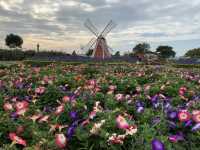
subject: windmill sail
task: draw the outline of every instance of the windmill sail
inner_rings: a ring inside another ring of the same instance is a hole
[[[86,28],[87,28],[98,38],[95,41],[95,48],[94,48],[92,56],[93,58],[102,59],[110,58],[111,56],[109,49],[110,51],[110,49],[108,45],[107,44],[106,38],[105,38],[110,31],[117,26],[116,25],[112,20],[105,26],[105,27],[102,32],[98,32],[97,28],[95,27],[89,19],[87,19],[87,21],[85,23]]]

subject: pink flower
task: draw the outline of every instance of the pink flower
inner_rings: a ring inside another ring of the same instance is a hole
[[[92,119],[96,116],[96,111],[92,111],[91,113],[90,111],[89,118]]]
[[[34,122],[43,116],[41,115],[43,114],[38,114],[37,115],[33,115],[33,116],[29,118]]]
[[[66,103],[70,101],[70,97],[68,96],[64,96],[62,99],[63,102]]]
[[[9,133],[9,137],[11,141],[12,140],[14,143],[19,144],[25,146],[27,145],[25,140],[21,139],[23,138],[17,136],[16,133]]]
[[[28,108],[29,104],[27,101],[23,101],[21,102],[17,102],[15,106],[17,111],[21,111],[20,110]]]
[[[27,112],[28,108],[25,108],[21,109],[17,111],[16,112],[17,115],[23,115]]]
[[[192,118],[196,123],[200,123],[200,112],[193,112],[193,114]]]
[[[117,101],[122,101],[124,98],[123,94],[116,94],[115,97]]]
[[[132,135],[136,133],[137,133],[137,126],[136,125],[133,125],[129,126],[126,130],[126,135]]]
[[[41,117],[39,120],[40,123],[44,122],[48,122],[48,120],[50,116],[48,115],[44,115],[46,116]]]
[[[109,90],[113,91],[118,87],[114,85],[110,85],[109,88]]]
[[[184,110],[183,110],[178,113],[178,117],[181,122],[185,122],[190,120],[191,116],[189,112]]]
[[[89,85],[95,86],[96,84],[96,80],[89,80],[88,83],[89,81]]]
[[[55,115],[59,115],[64,112],[64,105],[63,104],[61,105],[56,108]]]
[[[129,125],[125,118],[123,116],[119,115],[116,119],[116,121],[118,128],[123,129],[128,129],[129,127]]]
[[[185,87],[181,87],[179,90],[179,95],[183,96],[187,90],[187,88]]]
[[[84,120],[81,124],[81,126],[85,126],[89,124],[90,123],[89,119]]]
[[[13,108],[12,104],[11,104],[7,102],[7,103],[4,104],[3,107],[5,111],[9,111],[13,110]]]
[[[64,134],[56,134],[56,138],[55,142],[56,144],[59,148],[63,148],[66,147],[67,143],[67,140]]]
[[[45,91],[45,87],[39,86],[41,87],[36,88],[35,91],[36,94],[43,94]]]
[[[118,135],[114,133],[115,134],[111,134],[113,135],[109,137],[108,142],[111,144],[123,144],[125,137],[125,135]]]

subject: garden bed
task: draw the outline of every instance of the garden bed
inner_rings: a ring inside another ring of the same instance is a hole
[[[36,64],[29,61],[5,68],[0,68],[0,148],[13,150],[23,149],[28,150],[67,149],[74,150],[78,149],[103,150],[107,149],[120,150],[130,150],[134,149],[141,150],[159,150],[163,149],[176,150],[190,149],[195,150],[199,149],[200,145],[200,78],[198,69],[190,71],[187,69],[162,66],[152,66],[128,64],[129,63],[111,64],[76,64],[47,62]]]

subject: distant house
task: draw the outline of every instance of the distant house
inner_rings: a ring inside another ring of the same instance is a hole
[[[160,60],[159,59],[159,57],[157,53],[156,52],[148,51],[149,52],[141,53],[138,52],[134,54],[138,59],[141,63],[141,61],[144,62],[152,62]]]

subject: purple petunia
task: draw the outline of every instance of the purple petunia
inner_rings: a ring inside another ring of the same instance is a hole
[[[195,131],[199,131],[200,129],[200,123],[197,123],[197,124],[193,126],[191,130],[195,132]]]
[[[164,144],[160,141],[156,139],[154,139],[155,140],[152,140],[151,144],[152,146],[152,150],[165,150]]]
[[[74,134],[75,130],[76,127],[74,126],[70,126],[67,131],[66,136],[67,134],[68,139],[71,139]]]
[[[183,134],[181,133],[179,133],[175,135],[171,135],[168,137],[169,141],[174,142],[174,143],[180,141],[184,140]]]
[[[74,120],[78,118],[78,115],[76,111],[71,111],[69,114],[72,120],[73,119]]]
[[[144,104],[145,106],[144,102],[138,101],[137,101],[135,105],[136,105],[136,109],[137,113],[141,113],[144,112]]]
[[[18,112],[12,112],[10,115],[10,117],[14,120],[15,120],[20,116],[16,113]]]
[[[170,120],[174,120],[177,119],[178,113],[175,111],[169,111],[167,114],[167,116]]]

